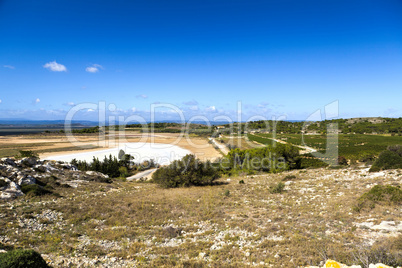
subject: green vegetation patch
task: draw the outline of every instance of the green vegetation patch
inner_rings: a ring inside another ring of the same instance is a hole
[[[154,173],[152,177],[153,181],[160,185],[161,187],[165,188],[169,188],[184,187],[193,186],[212,185],[214,181],[220,177],[220,173],[209,161],[203,162],[198,159],[196,159],[194,155],[187,155],[181,159],[183,160],[177,160],[172,162],[169,166],[160,168],[156,171]]]
[[[374,208],[376,204],[380,204],[401,205],[402,203],[402,191],[399,186],[397,187],[389,185],[376,185],[371,188],[368,192],[364,193],[358,200],[355,210],[359,211],[364,208],[370,208],[370,209]]]
[[[0,253],[0,267],[7,268],[24,268],[28,267],[33,268],[47,268],[49,267],[39,253],[33,250],[25,250],[17,249],[4,253]]]
[[[402,146],[389,146],[386,151],[383,151],[379,156],[370,169],[370,172],[376,172],[381,170],[402,168]]]
[[[382,151],[386,150],[388,146],[394,146],[401,143],[401,137],[397,136],[393,136],[360,134],[338,134],[338,141],[339,155],[349,160],[364,162],[372,162]],[[291,144],[307,146],[317,149],[318,152],[325,153],[327,145],[327,135],[313,135],[291,134],[286,133],[284,134],[277,134],[277,139],[280,139]],[[267,144],[272,135],[273,134],[262,134],[262,133],[257,136],[267,138]]]
[[[283,182],[279,182],[278,184],[272,184],[269,189],[270,193],[274,194],[281,193],[284,191],[285,185]]]
[[[52,194],[52,192],[36,184],[33,184],[29,185],[23,185],[21,186],[21,190],[24,194],[28,195],[37,196],[41,196],[49,194]]]
[[[267,146],[265,147],[242,150],[238,148],[230,151],[225,158],[221,159],[221,167],[223,172],[242,171],[246,172],[255,171],[259,171],[276,172],[298,168],[300,159],[299,154],[299,150],[293,146],[281,144],[277,144],[275,147]]]
[[[72,133],[81,134],[96,133],[100,132],[100,128],[99,126],[95,126],[95,127],[86,128],[82,129],[74,129],[73,128]]]
[[[276,141],[268,137],[268,135],[265,135],[266,137],[267,138],[255,135],[249,134],[248,134],[248,138],[250,141],[254,141],[262,144],[275,146],[276,142]]]
[[[25,157],[33,158],[31,157],[35,158],[39,158],[38,153],[35,152],[31,150],[20,150],[19,153],[19,158],[27,158]]]
[[[127,169],[130,165],[131,161],[135,158],[123,152],[123,156],[121,160],[118,159],[110,154],[109,157],[104,157],[103,162],[94,156],[92,162],[88,163],[89,162],[73,159],[71,162],[71,164],[76,166],[79,170],[84,171],[95,171],[100,172],[109,176],[109,177],[116,178],[121,176],[122,171],[121,166],[126,168],[124,173],[127,175]],[[109,179],[103,178],[98,178],[102,181],[99,182],[113,182]]]

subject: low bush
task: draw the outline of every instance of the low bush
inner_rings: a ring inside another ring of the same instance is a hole
[[[275,184],[271,185],[269,189],[270,193],[274,194],[278,193],[282,193],[284,191],[285,185],[284,183],[280,182],[277,184]]]
[[[369,171],[372,172],[377,172],[382,170],[391,169],[395,169],[402,168],[402,149],[398,146],[389,146],[387,150],[382,152],[372,166]]]
[[[52,192],[36,184],[33,184],[29,185],[23,185],[21,186],[21,190],[24,194],[29,195],[36,196],[40,196],[48,194],[51,194]]]
[[[358,199],[356,207],[354,208],[357,212],[364,208],[368,208],[370,209],[374,208],[376,204],[389,204],[402,205],[402,190],[398,187],[393,186],[389,185],[376,185],[369,190],[369,191],[365,193]]]
[[[21,150],[20,149],[18,158],[24,158],[28,157],[39,158],[38,152],[37,154],[36,152],[29,150]]]
[[[162,187],[167,188],[184,187],[193,186],[212,185],[214,181],[220,177],[219,171],[215,168],[212,165],[209,161],[205,162],[202,162],[193,155],[187,155],[181,159],[183,160],[178,160],[174,161],[168,166],[159,168],[158,170],[153,173],[152,177],[153,181],[160,185]]]
[[[12,250],[8,252],[4,253],[0,253],[0,267],[5,268],[24,268],[28,267],[33,268],[47,268],[49,267],[43,259],[40,254],[33,250],[24,250],[18,249],[16,250]]]

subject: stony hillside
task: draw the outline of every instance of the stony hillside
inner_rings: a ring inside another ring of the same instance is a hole
[[[2,180],[7,183],[2,189],[2,197],[20,196],[25,183],[42,183],[46,181],[51,194],[37,196],[30,194],[2,201],[0,208],[0,244],[4,248],[11,247],[34,248],[53,266],[91,267],[95,265],[101,267],[208,267],[301,267],[309,265],[322,265],[330,258],[346,264],[365,264],[381,262],[386,257],[391,261],[400,261],[402,249],[402,208],[400,203],[385,201],[362,206],[359,198],[376,185],[388,185],[397,188],[402,184],[402,170],[394,170],[370,173],[367,168],[361,168],[296,170],[277,174],[265,174],[223,178],[217,186],[183,188],[179,189],[162,189],[152,183],[126,182],[117,181],[110,183],[97,182],[104,176],[76,171],[74,167],[64,163],[42,161],[1,159]],[[57,185],[51,181],[52,176],[56,177]]]
[[[44,193],[42,194],[51,193],[52,187],[77,187],[78,184],[83,181],[100,181],[105,182],[109,181],[108,176],[98,172],[89,171],[84,173],[85,172],[78,171],[76,167],[64,162],[48,161],[41,161],[33,157],[31,158],[25,158],[18,160],[11,158],[4,158],[0,159],[0,199],[12,199],[23,195],[31,191],[35,191],[37,194]]]

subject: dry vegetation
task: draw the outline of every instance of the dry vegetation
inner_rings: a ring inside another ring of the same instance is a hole
[[[377,252],[371,245],[385,245],[387,252],[395,254],[402,251],[402,221],[401,204],[381,203],[369,208],[363,208],[358,212],[354,209],[360,196],[377,184],[399,186],[402,181],[402,170],[394,170],[369,174],[366,168],[339,169],[297,170],[279,174],[266,174],[226,178],[221,179],[224,184],[213,186],[172,189],[163,189],[152,183],[116,182],[109,184],[82,182],[78,188],[58,188],[58,193],[63,197],[57,198],[53,196],[22,198],[2,203],[0,209],[0,240],[1,244],[34,249],[41,253],[48,262],[55,266],[72,265],[115,267],[205,267],[242,267],[246,266],[269,267],[293,267],[318,264],[330,258],[349,265],[364,261]],[[280,191],[272,191],[272,187],[285,182],[285,188]]]

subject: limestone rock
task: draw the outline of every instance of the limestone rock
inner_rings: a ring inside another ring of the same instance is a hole
[[[0,177],[0,179],[6,182],[7,184],[0,189],[2,189],[0,192],[0,199],[11,199],[24,195],[19,186],[14,182],[6,178],[2,177]]]
[[[36,179],[29,175],[27,176],[25,176],[18,180],[18,185],[27,185],[36,184]]]

